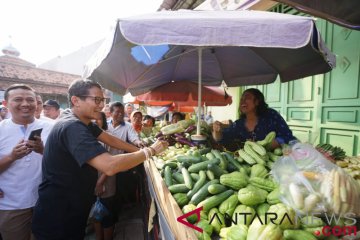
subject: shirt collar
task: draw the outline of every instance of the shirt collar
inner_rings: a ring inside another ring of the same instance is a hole
[[[121,121],[123,122],[120,122],[120,126],[125,126],[125,121]],[[111,126],[113,122],[113,121],[112,119],[110,122]]]

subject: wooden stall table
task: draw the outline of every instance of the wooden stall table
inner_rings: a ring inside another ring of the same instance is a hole
[[[181,210],[169,191],[162,178],[153,161],[144,161],[144,167],[147,175],[149,190],[151,197],[155,200],[159,217],[160,228],[163,235],[163,239],[170,240],[196,240],[197,238],[193,229],[190,228],[177,221],[177,218],[183,214]]]

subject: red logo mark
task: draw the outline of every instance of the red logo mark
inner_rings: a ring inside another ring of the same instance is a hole
[[[191,216],[191,215],[195,214],[197,215],[197,219],[196,223],[198,223],[200,220],[200,212],[202,211],[203,207],[200,207],[181,216],[177,218],[177,221],[197,231],[201,233],[203,233],[203,230],[200,228],[186,221],[185,221],[187,217]]]

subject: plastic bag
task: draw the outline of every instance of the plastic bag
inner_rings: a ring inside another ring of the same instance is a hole
[[[333,213],[337,215],[342,215],[350,213],[360,216],[360,188],[358,183],[342,169],[328,160],[310,144],[296,143],[291,148],[289,155],[283,157],[274,163],[271,173],[280,186],[280,198],[282,202],[296,210],[299,214],[328,213]]]
[[[104,217],[110,214],[109,210],[102,204],[99,197],[98,197],[96,201],[93,205],[90,211],[89,218],[93,220],[95,220],[101,222]]]

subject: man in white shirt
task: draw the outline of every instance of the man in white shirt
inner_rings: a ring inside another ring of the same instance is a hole
[[[14,84],[5,90],[3,103],[9,110],[12,117],[4,120],[0,122],[0,186],[3,192],[3,197],[0,201],[0,232],[3,240],[10,240],[14,239],[19,240],[28,240],[31,236],[31,226],[32,210],[38,198],[38,187],[41,181],[42,175],[42,169],[41,167],[44,144],[53,125],[51,122],[39,120],[34,117],[36,106],[36,99],[34,90],[29,86],[22,84]],[[28,140],[31,131],[42,128],[41,136],[35,138],[35,140]]]
[[[132,104],[128,103],[125,105],[124,118],[123,116],[124,121],[129,122],[130,122],[131,119],[130,118],[132,111],[133,113],[134,108]]]
[[[125,114],[125,110],[123,104],[120,102],[113,102],[110,106],[110,112],[111,120],[109,125],[108,126],[108,132],[124,141],[126,141],[133,144],[138,147],[143,147],[143,142],[139,139],[138,135],[130,123],[124,120]],[[111,154],[116,154],[123,153],[121,150],[111,149]]]
[[[211,124],[213,123],[213,119],[212,112],[210,111],[208,111],[208,113],[205,118],[206,123],[210,125]]]
[[[0,106],[0,121],[4,119],[6,119],[7,112],[7,108],[5,106],[1,105]]]
[[[56,121],[54,120],[45,116],[42,114],[43,110],[43,101],[41,95],[37,93],[36,95],[36,99],[37,105],[35,113],[35,118],[42,120],[48,121],[52,121],[50,122]]]
[[[116,209],[119,212],[122,205],[127,203],[137,201],[133,197],[137,195],[136,193],[140,187],[139,187],[142,183],[137,180],[142,177],[144,170],[142,165],[127,171],[116,174],[116,200],[117,204]],[[110,104],[110,114],[112,119],[108,127],[108,132],[114,136],[120,139],[129,143],[133,144],[138,147],[142,147],[144,146],[138,135],[132,125],[128,122],[124,120],[125,114],[125,110],[124,105],[120,102],[114,102]],[[124,153],[123,151],[111,148],[109,152],[113,155],[116,154]]]

